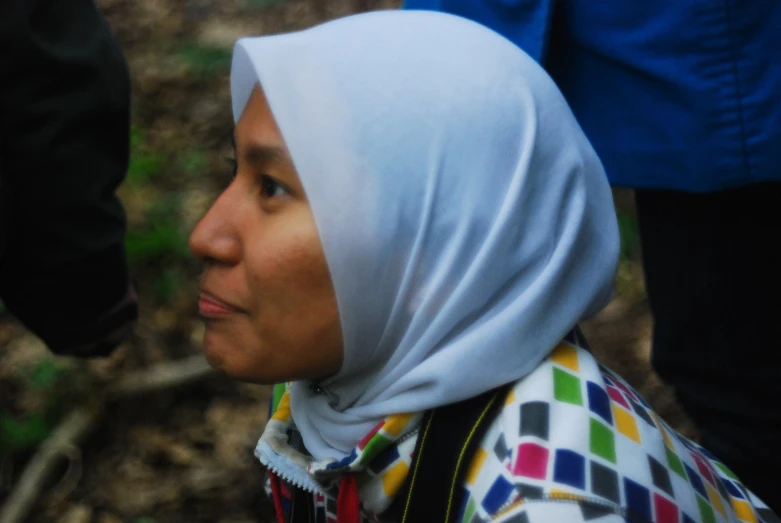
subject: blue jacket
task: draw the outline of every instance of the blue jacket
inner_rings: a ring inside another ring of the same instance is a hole
[[[405,8],[439,10],[463,16],[486,25],[510,39],[543,64],[557,82],[603,162],[612,183],[617,186],[707,192],[771,180],[781,180],[781,0],[558,0],[406,0]]]

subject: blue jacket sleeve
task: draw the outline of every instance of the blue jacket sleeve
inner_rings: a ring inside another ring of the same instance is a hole
[[[538,62],[544,62],[550,31],[554,0],[405,0],[403,9],[433,10],[457,15],[477,22],[499,33],[517,45]]]

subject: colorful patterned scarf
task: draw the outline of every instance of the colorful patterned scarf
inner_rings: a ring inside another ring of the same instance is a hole
[[[285,384],[275,386],[271,408],[272,414],[255,452],[259,460],[275,475],[289,484],[314,494],[336,497],[340,481],[345,475],[353,474],[357,483],[360,500],[365,511],[371,514],[379,514],[388,509],[397,494],[404,484],[410,467],[420,424],[423,414],[396,414],[388,417],[376,425],[359,443],[348,456],[340,460],[316,460],[294,442],[298,437],[291,415],[289,392]]]

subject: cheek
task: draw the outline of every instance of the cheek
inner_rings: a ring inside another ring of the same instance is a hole
[[[330,278],[314,224],[309,224],[300,219],[282,221],[278,224],[270,224],[255,235],[252,242],[247,246],[246,261],[247,280],[254,299],[260,307],[273,305],[263,298],[263,294],[271,293],[277,302],[286,296],[290,297],[299,292],[313,292],[331,286]],[[275,307],[284,303],[275,303]]]
[[[303,351],[323,337],[334,338],[333,330],[337,330],[341,336],[334,292],[329,273],[316,228],[311,220],[302,220],[298,223],[287,222],[288,227],[268,228],[262,238],[248,249],[246,270],[254,308],[254,319],[258,330],[265,339],[294,352]]]

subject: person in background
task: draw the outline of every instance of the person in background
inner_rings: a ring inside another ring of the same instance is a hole
[[[695,523],[776,521],[771,511],[707,450],[676,434],[629,385],[595,360],[577,326],[610,301],[619,252],[619,233],[610,188],[601,163],[552,80],[536,62],[505,38],[474,22],[446,14],[394,10],[351,16],[291,34],[241,39],[235,47],[231,71],[231,100],[236,127],[233,178],[191,234],[190,249],[205,262],[198,308],[206,321],[203,346],[211,365],[234,379],[276,385],[271,417],[255,450],[268,471],[278,523],[364,522]]]
[[[125,176],[129,154],[129,78],[126,64],[118,43],[92,0],[7,0],[0,5],[0,69],[3,73],[0,85],[0,300],[23,324],[42,339],[54,353],[76,356],[106,356],[131,333],[138,315],[136,298],[130,284],[124,248],[125,214],[115,191]]]
[[[647,290],[654,321],[652,361],[656,372],[675,388],[678,399],[699,429],[702,444],[730,466],[750,487],[781,512],[781,412],[781,353],[777,328],[781,319],[781,250],[776,247],[781,221],[776,208],[781,196],[781,1],[755,0],[740,2],[651,2],[520,0],[406,0],[405,9],[429,9],[460,15],[488,26],[514,42],[547,67],[604,164],[613,186],[634,188]]]

